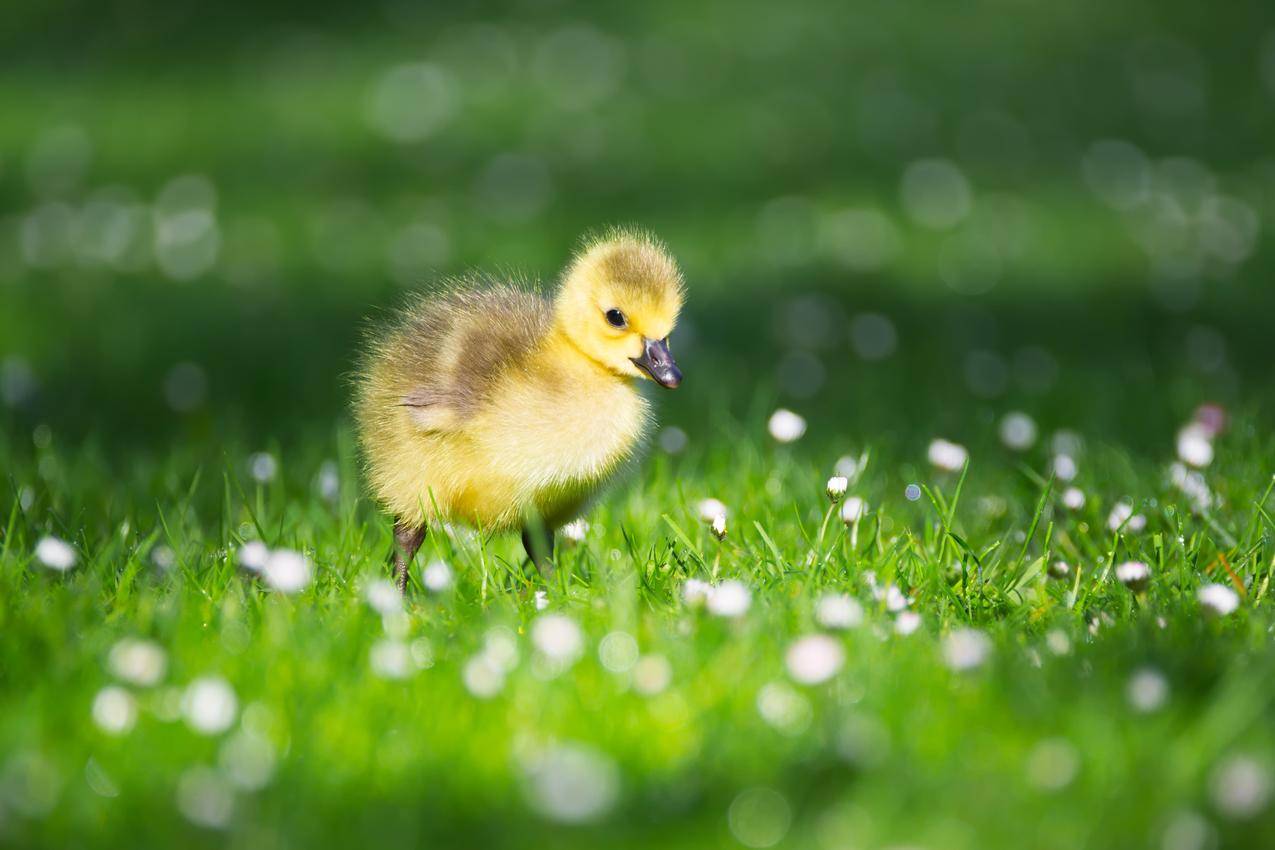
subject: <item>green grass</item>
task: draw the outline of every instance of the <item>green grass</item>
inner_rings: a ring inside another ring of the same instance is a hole
[[[316,448],[279,447],[280,474],[262,486],[247,474],[247,451],[228,447],[223,461],[204,466],[182,453],[115,477],[93,452],[54,445],[5,449],[13,484],[30,488],[28,505],[10,498],[0,568],[0,752],[3,752],[7,840],[24,845],[738,846],[782,837],[784,847],[1018,847],[1025,828],[1037,847],[1155,847],[1192,817],[1204,817],[1226,846],[1263,846],[1273,822],[1264,811],[1250,820],[1219,810],[1218,770],[1237,757],[1253,757],[1270,779],[1270,473],[1258,470],[1275,454],[1240,425],[1222,442],[1208,481],[1225,496],[1221,508],[1193,515],[1159,468],[1116,448],[1090,445],[1076,482],[1089,496],[1083,510],[1068,512],[1046,476],[1048,453],[1041,446],[1021,457],[990,442],[975,450],[967,477],[928,471],[922,458],[888,441],[862,447],[868,462],[851,484],[872,508],[855,530],[834,519],[819,542],[828,501],[822,490],[836,457],[814,436],[791,447],[772,444],[761,417],[692,432],[689,450],[677,457],[659,454],[594,513],[580,545],[560,545],[558,573],[544,583],[523,564],[515,541],[435,530],[424,547],[402,617],[384,619],[365,601],[364,584],[387,574],[388,525],[360,498],[357,470],[343,430],[327,441],[341,476],[334,502],[315,494]],[[153,639],[168,656],[167,672],[155,686],[124,685],[139,706],[136,724],[126,735],[99,730],[92,718],[94,696],[113,683],[110,648],[125,637]],[[237,550],[247,539],[306,552],[316,567],[314,583],[293,597],[269,589],[237,565]],[[182,688],[208,674],[226,677],[241,712],[227,732],[203,736],[180,719]],[[829,633],[845,653],[844,667],[827,683],[803,686],[785,669],[785,652],[798,637]],[[191,827],[176,800],[184,778],[212,775],[234,804],[222,830]],[[682,599],[687,579],[740,580],[751,589],[753,605],[738,619],[721,618]],[[516,647],[516,660],[494,697],[480,698],[466,689],[465,668],[494,635]],[[528,633],[547,614],[565,614],[583,630],[582,654],[573,665],[546,663]],[[813,617],[816,600],[826,592],[850,593],[867,611],[863,624],[846,631],[821,629]],[[991,651],[977,669],[961,672],[948,667],[943,648],[955,629],[977,628],[991,639]],[[641,693],[625,659],[631,641],[615,637],[603,653],[603,637],[630,635],[643,655],[667,659],[672,679],[657,693]],[[595,816],[584,824],[560,824],[534,788],[564,788],[569,801],[602,786]],[[243,740],[267,741],[267,781],[249,791],[229,784]],[[1240,611],[1209,620],[1195,591],[1206,581],[1235,582],[1245,595]],[[32,561],[35,541],[47,532],[67,538],[80,562],[66,575]],[[1149,668],[1168,682],[1168,698],[1153,712],[1136,711],[1128,699],[1131,676]],[[868,586],[897,584],[923,625],[909,636]],[[1131,495],[1149,522],[1141,534],[1112,533],[1107,514],[1115,500]],[[699,498],[714,496],[730,505],[729,534],[720,544],[697,517]],[[1150,587],[1133,595],[1111,575],[1111,564],[1135,558],[1151,565]],[[386,679],[370,663],[384,640],[402,641],[405,679]],[[450,591],[432,594],[420,584],[420,565],[441,558],[456,574]],[[1076,571],[1066,581],[1047,578],[1042,566],[1064,558]],[[923,484],[926,496],[910,502],[904,484]],[[161,569],[155,551],[171,550],[172,566]]]

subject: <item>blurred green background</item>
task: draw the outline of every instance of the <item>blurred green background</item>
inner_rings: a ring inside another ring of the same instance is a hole
[[[828,413],[856,435],[899,429],[900,416],[938,428],[963,422],[970,402],[1030,402],[1041,412],[1114,438],[1168,433],[1200,397],[1263,405],[1267,371],[1271,221],[1275,221],[1275,25],[1266,2],[1055,3],[1003,0],[959,4],[682,2],[608,5],[537,2],[475,4],[17,3],[0,12],[0,345],[10,420],[122,446],[191,433],[281,438],[308,428],[329,429],[348,395],[343,381],[363,320],[433,278],[471,268],[513,269],[550,283],[583,232],[614,222],[638,222],[664,237],[685,265],[692,297],[678,346],[695,381],[670,416],[696,418],[724,405],[742,414],[759,392]]]

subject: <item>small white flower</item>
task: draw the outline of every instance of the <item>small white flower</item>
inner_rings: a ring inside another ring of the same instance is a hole
[[[685,603],[691,606],[697,606],[706,602],[711,591],[712,587],[709,583],[699,579],[690,578],[684,582],[682,595]]]
[[[887,585],[884,589],[874,592],[874,596],[885,601],[887,610],[892,613],[896,613],[905,609],[910,605],[911,600],[906,597],[899,587],[891,583]]]
[[[1071,651],[1071,640],[1065,631],[1055,629],[1048,632],[1045,637],[1045,643],[1051,653],[1057,656],[1065,656]]]
[[[464,668],[462,676],[466,689],[473,695],[481,699],[489,699],[495,696],[503,689],[505,681],[505,673],[493,664],[485,654],[481,653],[469,659]]]
[[[276,477],[278,470],[278,463],[275,457],[267,452],[258,452],[249,457],[249,470],[252,478],[261,484],[269,483]]]
[[[841,500],[846,494],[848,487],[848,477],[838,475],[830,478],[826,485],[826,493],[830,500],[837,502]]]
[[[930,443],[928,450],[928,460],[933,466],[942,471],[951,472],[957,472],[962,470],[968,461],[968,451],[964,446],[938,437]]]
[[[61,539],[51,536],[46,536],[39,541],[35,549],[35,557],[46,567],[55,571],[64,572],[74,567],[77,561],[77,556],[74,548]]]
[[[1187,425],[1177,433],[1176,446],[1178,457],[1185,463],[1197,468],[1207,467],[1213,461],[1214,451],[1209,432],[1201,425],[1194,423]]]
[[[549,820],[568,824],[585,823],[602,818],[614,805],[620,794],[620,769],[608,755],[585,745],[573,743],[556,743],[524,760],[524,790],[531,807]]]
[[[706,524],[710,524],[719,517],[725,518],[728,514],[728,510],[725,504],[714,498],[707,498],[700,501],[697,505],[697,512],[700,520]]]
[[[1025,451],[1035,444],[1038,432],[1035,421],[1025,413],[1016,411],[1008,414],[1002,419],[999,428],[999,435],[1002,442],[1006,447],[1014,451]]]
[[[1053,460],[1053,471],[1056,478],[1061,481],[1070,481],[1074,479],[1078,473],[1078,467],[1074,458],[1068,454],[1057,454]]]
[[[580,543],[584,541],[591,525],[583,518],[578,518],[562,526],[561,531],[564,539],[571,543]]]
[[[805,434],[807,426],[806,421],[803,417],[793,411],[780,408],[773,413],[768,422],[768,429],[772,438],[781,443],[790,443],[799,439]]]
[[[640,657],[633,669],[633,686],[640,693],[648,696],[657,694],[665,690],[672,681],[672,666],[663,655],[648,655]]]
[[[1063,560],[1057,560],[1050,563],[1047,570],[1049,576],[1056,579],[1065,579],[1071,574],[1071,566]]]
[[[137,715],[137,703],[132,694],[122,687],[111,685],[100,690],[95,697],[92,707],[92,717],[97,726],[110,735],[123,735],[130,731],[135,724]]]
[[[1062,494],[1061,498],[1063,506],[1069,510],[1076,511],[1081,510],[1084,506],[1086,502],[1086,497],[1083,491],[1076,487],[1072,486],[1065,489]]]
[[[1181,462],[1174,462],[1170,467],[1170,479],[1174,486],[1187,497],[1193,510],[1199,513],[1207,511],[1214,502],[1214,497],[1202,473],[1191,469]]]
[[[546,657],[552,660],[570,664],[579,658],[583,651],[584,637],[579,625],[572,619],[562,614],[545,614],[536,619],[531,628],[531,639],[536,648]]]
[[[817,601],[815,617],[820,626],[830,629],[843,629],[856,628],[862,624],[864,616],[864,610],[857,600],[847,594],[826,594]]]
[[[549,602],[547,596],[547,592],[544,590],[537,590],[534,594],[534,603],[536,610],[540,611],[547,609]]]
[[[710,526],[710,530],[713,536],[719,541],[724,540],[727,535],[727,527],[725,515],[719,515],[713,518]]]
[[[251,540],[244,543],[238,550],[238,561],[243,568],[253,572],[259,572],[264,569],[270,555],[270,551],[266,545],[258,540]]]
[[[164,675],[166,668],[166,654],[159,645],[151,641],[126,638],[117,642],[110,651],[108,661],[113,674],[120,679],[138,686],[147,687],[157,684]]]
[[[840,642],[826,635],[816,634],[800,638],[789,647],[785,659],[788,671],[793,680],[801,684],[812,685],[824,682],[833,677],[842,667],[845,657],[844,650]]]
[[[910,635],[917,631],[920,626],[922,621],[920,615],[913,611],[909,610],[905,610],[898,613],[895,620],[895,630],[897,634],[904,636]]]
[[[1146,528],[1146,518],[1141,514],[1135,514],[1131,505],[1126,502],[1119,502],[1113,508],[1108,519],[1108,526],[1110,530],[1115,531],[1119,530],[1123,527],[1124,532],[1137,534]]]
[[[1126,696],[1131,706],[1140,713],[1151,713],[1161,708],[1167,700],[1169,692],[1169,685],[1163,674],[1153,668],[1142,668],[1132,675],[1126,687]]]
[[[400,680],[407,678],[414,669],[410,649],[403,641],[392,639],[383,639],[372,645],[369,654],[369,659],[372,670],[376,675],[386,679]]]
[[[944,661],[950,669],[959,672],[971,670],[984,664],[991,652],[991,640],[981,631],[970,628],[963,628],[952,632],[946,638],[943,645]]]
[[[1197,598],[1207,616],[1214,617],[1225,617],[1236,611],[1240,603],[1239,595],[1233,588],[1222,584],[1212,583],[1201,587],[1197,592]]]
[[[1115,569],[1116,578],[1133,592],[1138,593],[1146,589],[1149,583],[1151,574],[1150,568],[1146,563],[1138,561],[1128,561],[1117,565]]]
[[[182,711],[188,725],[197,732],[208,735],[219,734],[229,728],[237,715],[238,703],[234,690],[226,680],[218,676],[205,676],[192,681],[182,697]]]
[[[295,593],[305,588],[311,583],[313,576],[313,567],[309,559],[300,553],[289,549],[279,549],[271,552],[261,571],[266,582],[274,589],[284,593]]]
[[[402,596],[392,582],[383,578],[377,578],[367,582],[364,588],[364,596],[369,605],[378,612],[384,615],[396,613],[402,610]]]
[[[868,508],[868,504],[865,500],[858,496],[851,496],[845,500],[840,509],[840,515],[843,522],[849,526],[859,521],[867,514]]]
[[[1269,770],[1253,757],[1246,755],[1237,755],[1229,758],[1214,770],[1210,783],[1214,804],[1222,814],[1237,820],[1251,819],[1262,812],[1268,805],[1272,790],[1272,782]]]
[[[751,603],[751,591],[741,582],[733,579],[725,581],[711,589],[706,600],[707,610],[718,617],[735,618],[741,617],[749,610]]]
[[[340,477],[337,465],[333,460],[325,460],[320,467],[315,482],[315,488],[322,499],[329,502],[337,502],[340,492]]]
[[[425,567],[422,576],[425,587],[430,591],[436,593],[441,593],[452,587],[454,579],[453,571],[448,564],[440,560],[433,560]]]

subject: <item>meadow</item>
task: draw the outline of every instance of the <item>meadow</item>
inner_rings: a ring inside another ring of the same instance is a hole
[[[830,4],[647,4],[629,9],[514,3],[479,9],[253,7],[233,1],[209,21],[168,5],[139,18],[120,6],[85,38],[76,3],[43,26],[41,4],[15,2],[1,20],[0,172],[0,843],[6,846],[912,848],[1241,848],[1275,846],[1275,662],[1270,582],[1275,565],[1275,390],[1270,381],[1275,34],[1259,2],[1205,15],[1186,2],[1016,9],[988,0],[922,16],[891,3]],[[552,283],[581,233],[614,222],[636,222],[662,235],[687,269],[689,303],[672,343],[687,380],[652,397],[659,417],[642,458],[594,509],[559,535],[556,572],[539,576],[514,539],[459,527],[432,528],[402,598],[390,586],[391,525],[366,496],[348,412],[349,376],[362,330],[416,289],[476,266]]]

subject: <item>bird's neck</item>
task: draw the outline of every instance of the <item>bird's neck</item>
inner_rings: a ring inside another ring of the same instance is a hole
[[[582,348],[559,325],[555,324],[540,351],[540,357],[546,365],[551,364],[560,370],[566,364],[572,364],[572,371],[577,371],[591,379],[599,381],[611,381],[621,384],[632,384],[631,378],[616,372],[590,355]]]

